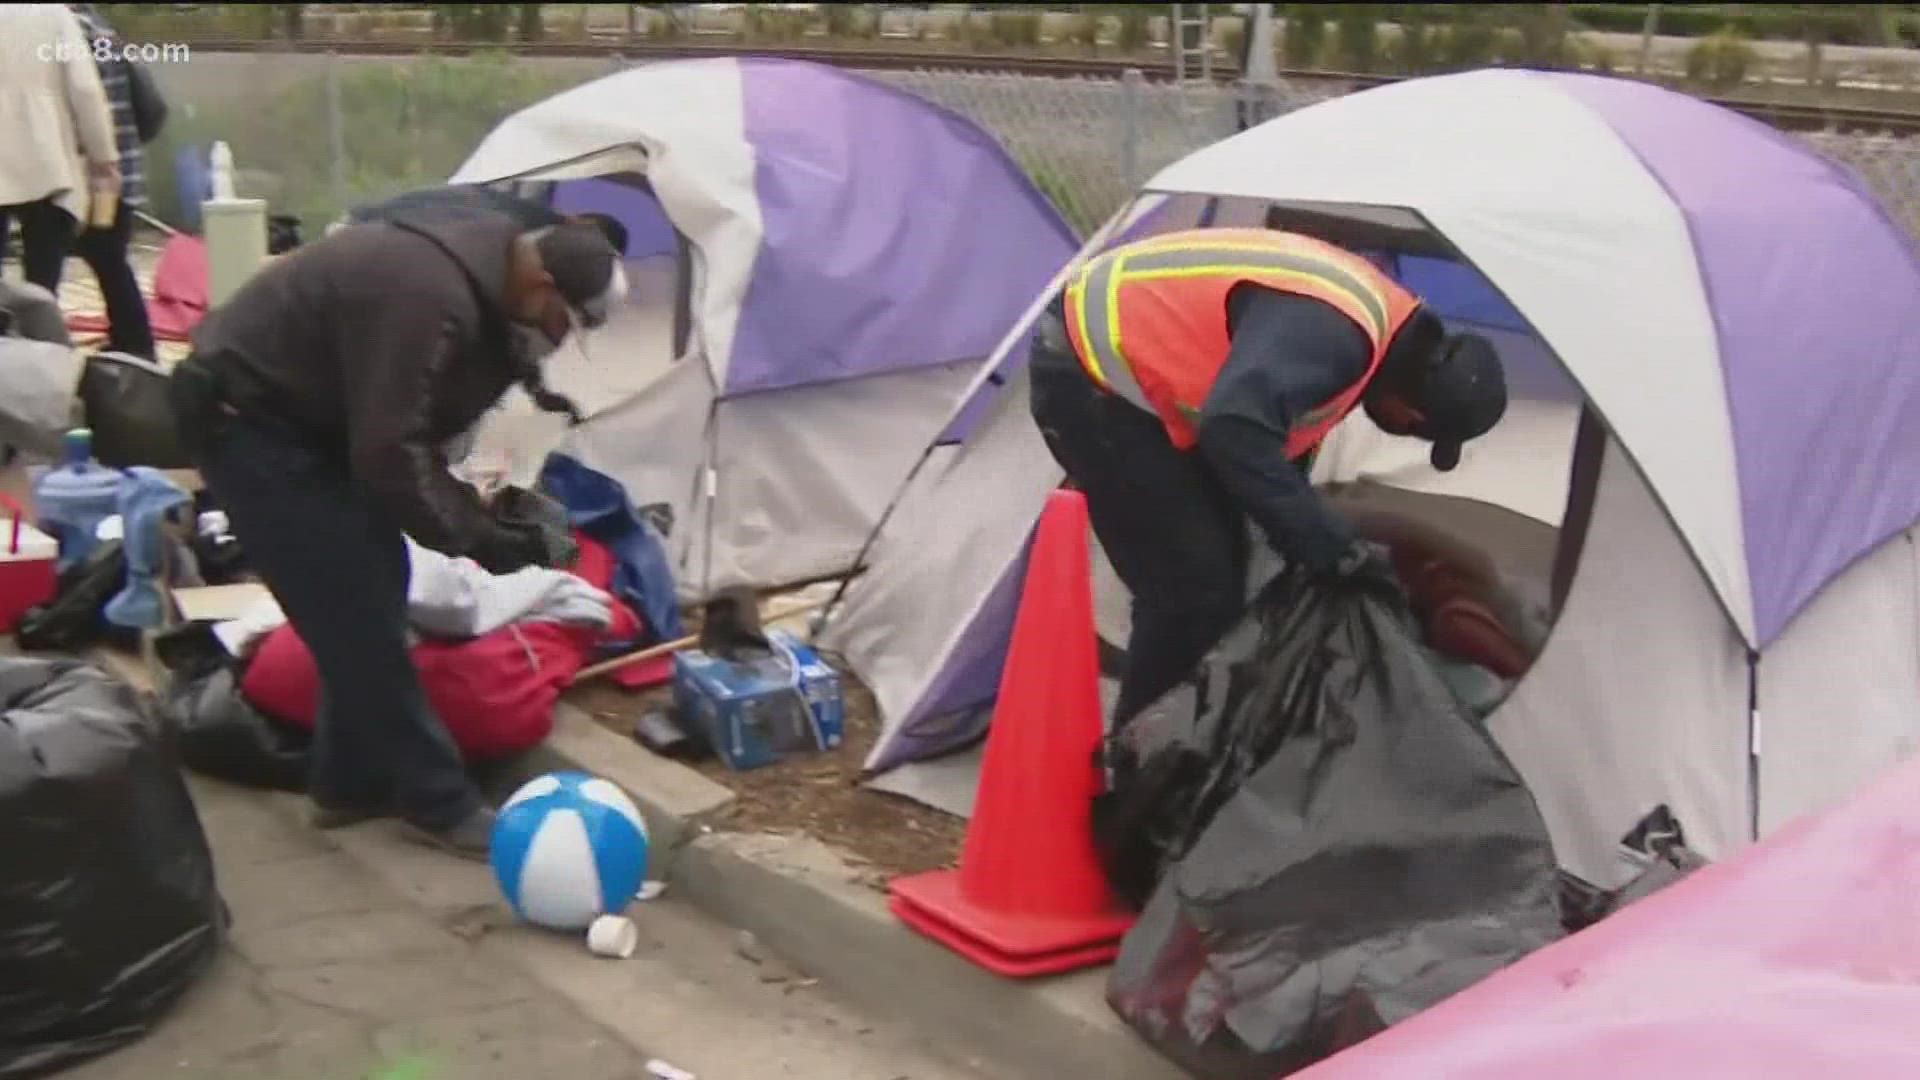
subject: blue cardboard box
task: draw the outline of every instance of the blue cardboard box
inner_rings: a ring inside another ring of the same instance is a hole
[[[693,649],[675,655],[673,683],[675,706],[687,730],[702,733],[722,760],[734,770],[743,771],[772,764],[791,754],[835,749],[842,743],[844,727],[844,705],[839,677],[812,649],[784,631],[770,630],[766,634],[776,649],[768,656],[733,662]]]

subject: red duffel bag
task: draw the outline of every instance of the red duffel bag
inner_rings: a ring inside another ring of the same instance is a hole
[[[471,640],[424,640],[411,651],[429,700],[468,761],[496,759],[525,752],[543,741],[552,729],[554,706],[573,676],[590,661],[593,650],[603,643],[633,640],[640,634],[640,620],[628,606],[616,600],[614,625],[607,630],[538,622],[518,623]],[[314,728],[320,679],[312,657],[291,626],[282,626],[260,643],[240,686],[245,699],[262,713],[305,731]],[[577,534],[583,553],[573,572],[604,590],[611,579],[613,560],[604,547]]]

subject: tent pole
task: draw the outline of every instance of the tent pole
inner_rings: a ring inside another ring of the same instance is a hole
[[[1748,650],[1749,676],[1748,725],[1748,807],[1750,840],[1757,843],[1761,834],[1761,788],[1762,720],[1758,698],[1758,671],[1760,659],[1758,652]]]

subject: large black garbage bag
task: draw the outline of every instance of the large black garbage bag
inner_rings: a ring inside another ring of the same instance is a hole
[[[120,1047],[145,1035],[214,960],[227,934],[226,912],[216,887],[213,861],[196,809],[159,728],[126,685],[76,661],[0,658],[0,1078],[40,1077]]]
[[[1402,600],[1373,588],[1319,583],[1292,573],[1276,580],[1206,663],[1185,738],[1219,739],[1207,780],[1191,798],[1200,805],[1231,787],[1212,815],[1198,814],[1198,835],[1166,872],[1116,962],[1107,993],[1112,1007],[1164,1054],[1202,1077],[1265,1078],[1289,1074],[1432,1005],[1561,936],[1556,864],[1543,820],[1514,768],[1452,697],[1422,651]]]

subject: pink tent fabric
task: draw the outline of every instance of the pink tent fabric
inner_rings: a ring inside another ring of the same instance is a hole
[[[1493,1080],[1738,1077],[1748,1080],[1920,1077],[1920,897],[1920,759],[1906,764],[1844,805],[1803,821],[1722,864],[1709,867],[1596,925],[1533,955],[1419,1016],[1296,1075],[1309,1080]]]
[[[188,234],[177,234],[167,239],[155,268],[152,297],[147,303],[154,336],[157,340],[185,342],[208,308],[208,267],[204,241]],[[68,326],[72,331],[83,334],[108,332],[108,323],[104,312],[86,312],[68,316]]]

